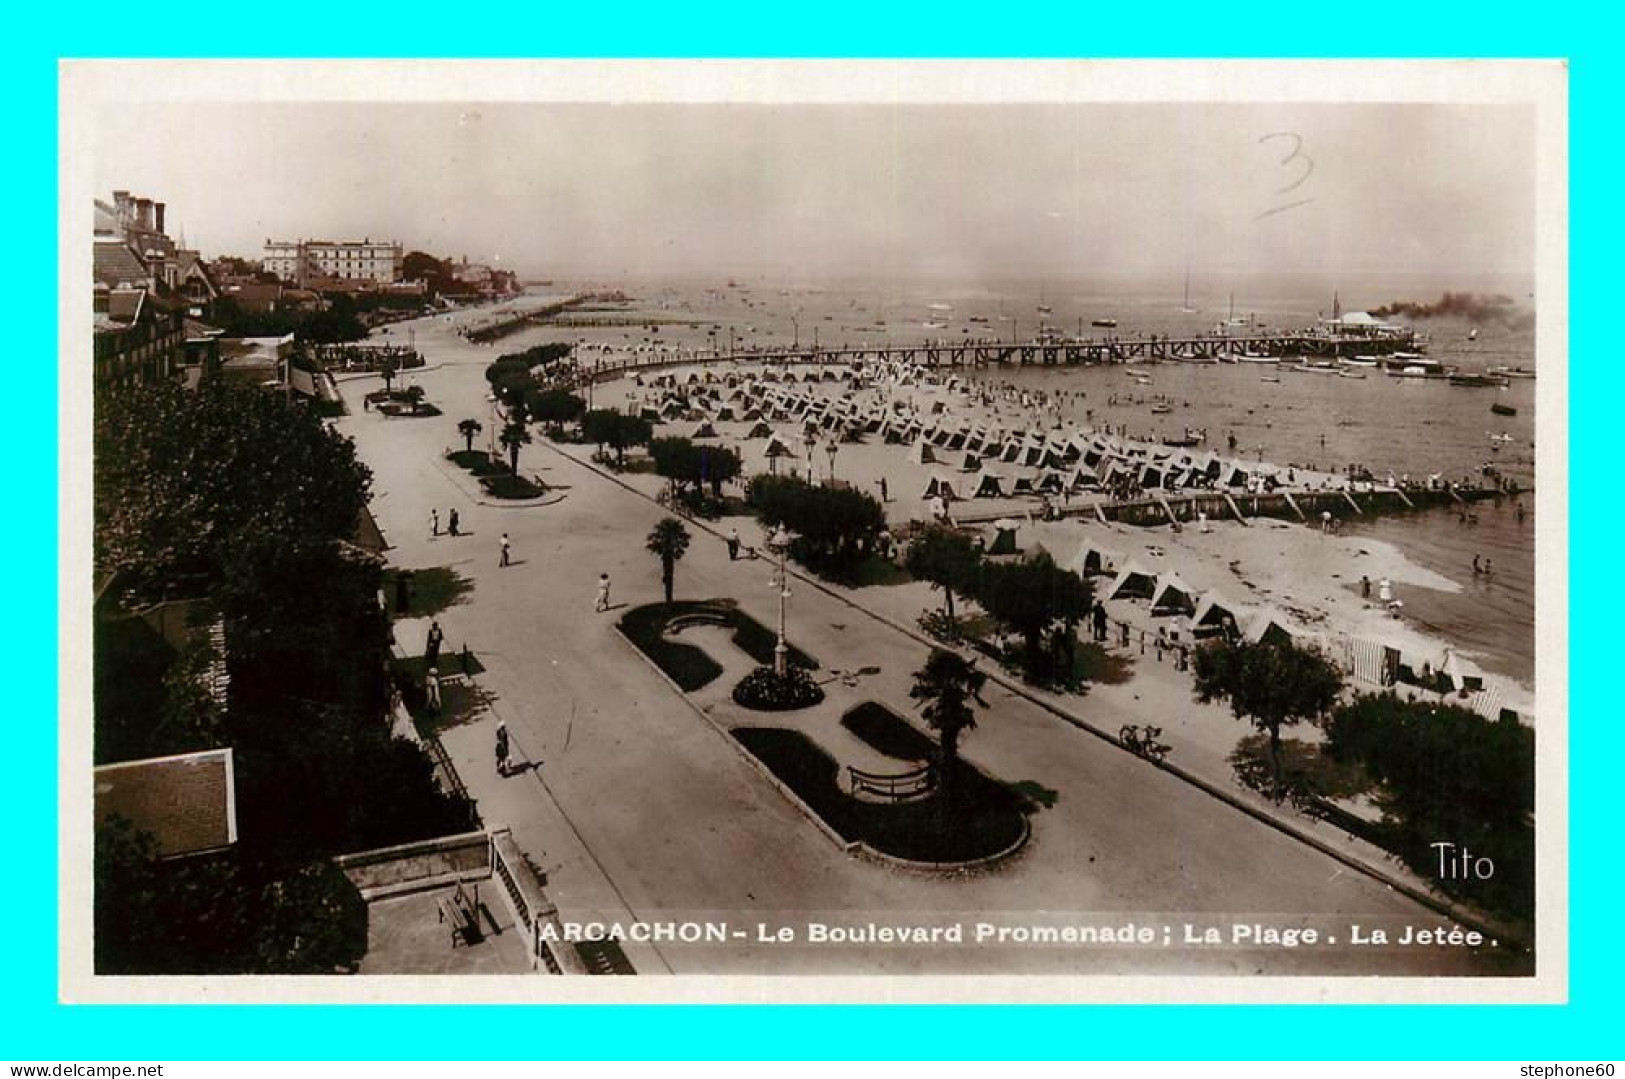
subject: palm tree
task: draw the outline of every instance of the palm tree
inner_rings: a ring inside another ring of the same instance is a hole
[[[469,418],[459,422],[458,427],[459,433],[465,437],[465,448],[467,452],[472,453],[472,439],[483,430],[481,423],[477,419]]]
[[[418,413],[426,394],[424,388],[420,385],[412,385],[404,393],[414,415]]]
[[[670,605],[673,601],[674,571],[676,562],[683,557],[690,542],[691,536],[682,523],[675,518],[667,517],[658,522],[647,538],[646,548],[660,559],[666,603]]]
[[[929,726],[939,734],[939,804],[945,808],[949,805],[949,786],[958,758],[958,742],[963,732],[976,727],[974,705],[987,706],[980,694],[988,676],[958,654],[942,649],[933,649],[924,667],[915,672],[910,698],[923,702],[922,714]]]
[[[399,370],[399,363],[392,357],[386,357],[380,365],[379,372],[385,384],[385,391],[386,397],[392,395],[392,381]]]
[[[524,420],[516,419],[507,423],[499,437],[500,444],[508,451],[511,470],[514,475],[518,475],[518,459],[520,447],[533,441]]]

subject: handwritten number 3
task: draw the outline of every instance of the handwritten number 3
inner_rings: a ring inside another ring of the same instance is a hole
[[[1275,194],[1286,194],[1300,187],[1314,171],[1314,162],[1308,155],[1302,152],[1303,139],[1294,132],[1277,132],[1263,136],[1258,140],[1261,144],[1273,139],[1292,139],[1294,144],[1292,150],[1280,160],[1280,165],[1287,166],[1295,162],[1301,162],[1303,170],[1301,174],[1295,181],[1277,190]]]

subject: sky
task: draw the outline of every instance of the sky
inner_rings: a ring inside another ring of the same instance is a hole
[[[411,249],[514,268],[524,275],[633,274],[986,277],[1048,275],[1311,272],[1530,275],[1535,259],[1534,110],[1522,106],[1417,105],[1015,104],[993,105],[227,104],[121,104],[96,113],[92,166],[98,198],[120,189],[167,203],[169,230],[206,255],[260,256],[266,238],[397,239]]]

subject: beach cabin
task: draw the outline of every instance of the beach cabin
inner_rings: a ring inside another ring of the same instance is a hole
[[[717,434],[713,426],[709,421],[705,421],[698,424],[693,430],[689,437],[693,439],[716,438]]]
[[[1216,590],[1211,590],[1203,595],[1197,605],[1192,618],[1193,631],[1198,638],[1222,634],[1227,621],[1238,634],[1245,620],[1243,608],[1235,604]]]
[[[981,458],[976,453],[964,453],[961,465],[961,471],[970,472],[976,472],[982,470],[983,466]]]
[[[908,454],[908,460],[915,464],[931,464],[936,463],[936,457],[929,443],[923,438],[913,444]]]
[[[1277,612],[1271,609],[1265,609],[1258,612],[1247,628],[1245,637],[1248,642],[1258,643],[1292,644],[1295,636]]]
[[[759,420],[749,428],[744,437],[747,440],[753,440],[759,438],[770,438],[774,437],[774,432],[768,424]]]
[[[1227,468],[1223,482],[1225,486],[1233,488],[1245,488],[1249,481],[1249,472],[1232,462]]]
[[[986,552],[990,556],[1020,554],[1020,548],[1017,542],[1016,535],[1019,523],[1010,519],[999,519],[993,523],[994,537]]]
[[[1135,561],[1131,559],[1118,573],[1106,590],[1106,599],[1136,598],[1143,599],[1151,599],[1156,590],[1157,580],[1155,575]]]
[[[1152,599],[1152,615],[1157,616],[1190,615],[1196,610],[1195,592],[1175,572],[1169,572],[1158,579],[1157,587]]]
[[[1022,456],[1023,448],[1022,444],[1018,439],[1012,438],[1006,442],[1000,455],[1001,462],[1012,464],[1019,463]]]
[[[733,408],[727,404],[723,404],[715,412],[713,419],[718,422],[726,422],[735,421],[737,417]]]
[[[947,502],[961,500],[961,496],[952,478],[947,476],[935,475],[930,478],[921,496],[925,499],[940,498]]]
[[[1067,567],[1072,572],[1084,578],[1114,574],[1114,569],[1118,556],[1116,552],[1093,543],[1086,543],[1077,553]]]
[[[1068,484],[1075,491],[1099,490],[1099,483],[1093,472],[1087,468],[1079,467],[1073,473]]]
[[[1013,482],[1011,486],[1011,494],[1016,496],[1023,495],[1036,495],[1033,478],[1027,477],[1018,477]]]
[[[1002,477],[992,471],[982,471],[970,481],[969,488],[972,498],[996,498],[1005,496],[1002,486]]]

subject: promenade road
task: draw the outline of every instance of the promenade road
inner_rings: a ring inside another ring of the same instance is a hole
[[[562,502],[527,508],[478,505],[439,459],[465,416],[494,426],[481,371],[497,355],[531,341],[479,348],[425,320],[415,334],[432,367],[411,377],[445,413],[433,419],[388,419],[360,410],[359,397],[378,380],[341,383],[354,414],[338,423],[374,472],[374,510],[400,567],[452,566],[475,582],[471,596],[439,615],[449,650],[467,643],[488,667],[479,682],[495,696],[492,712],[443,738],[489,826],[508,826],[546,874],[564,919],[722,920],[749,939],[627,948],[640,971],[690,973],[1040,973],[1499,974],[1527,972],[1527,962],[1498,949],[1356,946],[1349,942],[1351,924],[1399,933],[1446,924],[1424,906],[991,685],[979,726],[962,743],[966,756],[992,775],[1056,791],[1056,804],[1033,815],[1033,840],[1017,857],[988,870],[954,876],[923,874],[863,860],[838,849],[619,635],[613,621],[625,607],[660,600],[659,568],[643,541],[663,510],[540,441],[522,450],[521,468],[563,489]],[[917,947],[787,945],[755,941],[757,923],[803,930],[808,922],[1168,925],[1173,937],[1168,947],[941,946]],[[803,584],[791,599],[790,638],[831,669],[881,668],[861,684],[865,694],[907,714],[911,674],[926,658],[924,645]],[[683,598],[734,597],[760,622],[774,625],[778,609],[765,562],[729,562],[722,541],[700,531],[677,569],[676,592]],[[1232,925],[1316,926],[1339,941],[1332,947],[1231,946]],[[504,780],[495,775],[491,746],[496,716],[504,718],[523,757],[539,766]],[[467,536],[430,538],[430,509],[456,507]],[[1221,929],[1223,945],[1181,947],[1185,924]],[[614,614],[592,612],[599,573],[613,577]],[[422,622],[397,627],[407,652],[421,646]],[[498,569],[498,536],[512,538],[515,565]]]

